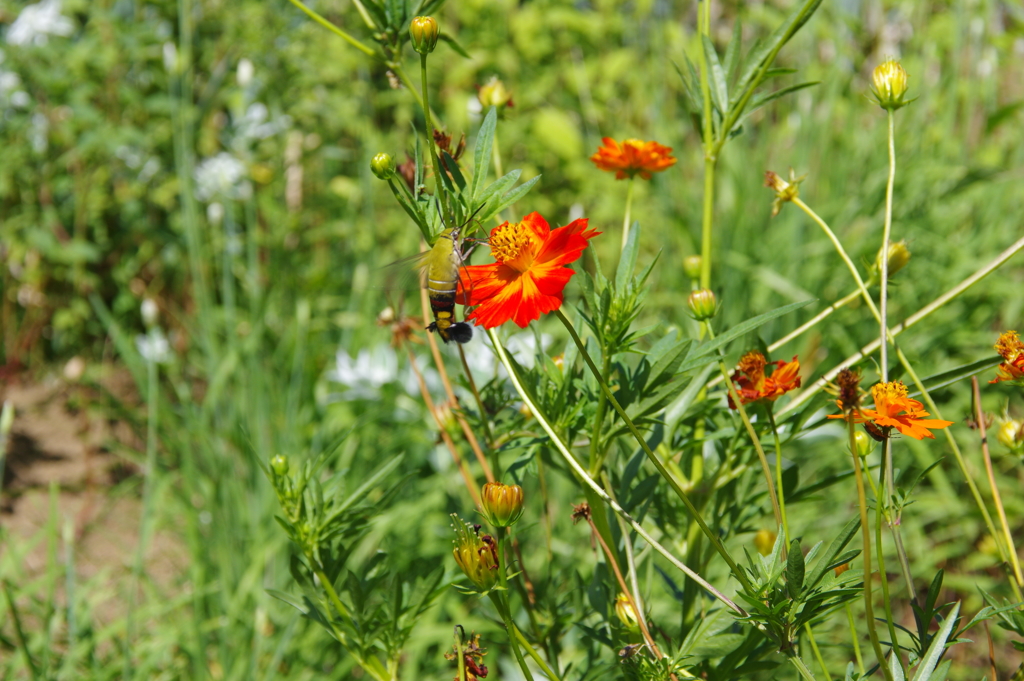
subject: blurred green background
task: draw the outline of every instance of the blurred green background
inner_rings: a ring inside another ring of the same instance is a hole
[[[153,523],[179,537],[183,567],[170,580],[145,582],[136,647],[128,656],[139,678],[351,678],[351,660],[263,590],[287,588],[286,541],[272,519],[277,502],[252,458],[326,450],[351,489],[385,458],[403,454],[408,491],[375,522],[353,565],[385,548],[397,570],[414,574],[449,551],[448,513],[471,505],[419,402],[392,373],[378,380],[337,369],[366,348],[386,357],[389,332],[374,321],[396,293],[384,291],[380,268],[419,249],[419,233],[369,169],[370,157],[383,150],[403,161],[422,123],[409,93],[391,88],[387,70],[316,25],[285,0],[70,0],[37,4],[35,24],[14,30],[31,3],[0,0],[0,287],[3,366],[36,376],[76,355],[88,360],[85,382],[98,386],[107,359],[128,367],[144,391],[144,368],[132,339],[144,329],[139,307],[145,298],[156,300],[172,355],[162,372],[159,465]],[[821,82],[756,112],[719,164],[713,281],[724,306],[722,328],[786,303],[814,298],[821,301],[761,328],[769,343],[852,289],[847,271],[814,224],[790,206],[772,220],[764,170],[806,175],[800,194],[833,227],[857,263],[872,261],[880,241],[886,178],[885,114],[868,100],[870,70],[887,55],[902,58],[915,102],[898,113],[895,239],[906,239],[914,256],[891,290],[890,320],[900,320],[960,281],[1020,237],[1024,202],[1024,10],[1015,2],[846,2],[827,3],[779,57],[779,65],[798,70],[781,83]],[[449,1],[435,16],[471,57],[466,59],[442,43],[429,61],[433,105],[448,133],[473,139],[481,117],[475,88],[496,74],[514,94],[496,135],[504,167],[543,178],[516,210],[542,212],[554,226],[580,213],[609,236],[594,243],[605,269],[615,261],[626,186],[588,161],[603,137],[653,139],[674,148],[679,164],[636,187],[632,216],[642,224],[642,265],[660,253],[641,322],[694,330],[679,304],[690,287],[681,260],[699,251],[703,163],[676,69],[695,56],[695,2]],[[27,548],[7,534],[3,578],[22,587],[35,652],[60,639],[63,597],[80,604],[79,643],[45,659],[62,678],[121,678],[123,615],[92,617],[118,588],[100,577],[67,593],[60,560],[33,574],[17,561]],[[900,339],[922,376],[986,357],[999,331],[1020,326],[1024,272],[1019,257]],[[956,518],[961,484],[933,480],[920,505],[937,514],[935,533],[923,522],[906,531],[923,573],[945,563],[972,566],[980,531],[974,517]],[[441,658],[454,621],[494,634],[498,626],[451,591],[414,636],[402,678],[450,674]],[[878,334],[864,308],[855,304],[782,352],[821,374]],[[741,19],[745,47],[777,25],[789,2],[715,2],[712,34],[721,49]],[[563,584],[566,612],[580,612],[594,560],[560,508],[551,550],[580,562],[579,584]],[[317,0],[309,5],[362,39],[367,33],[351,3]],[[840,470],[845,459],[817,460],[836,443],[815,441],[799,446],[808,478]],[[25,676],[11,629],[0,627],[4,669]],[[106,396],[140,435],[147,415],[136,401]],[[962,385],[940,395],[954,421],[967,416],[968,394]],[[987,390],[986,408],[1002,412],[1014,389]],[[959,597],[976,597],[973,573],[958,578]],[[139,495],[141,476],[129,475],[116,494]],[[1000,470],[1013,490],[1020,474],[1009,461]],[[123,446],[117,454],[139,464],[141,447]],[[1024,517],[1024,501],[1011,493],[1009,515]],[[210,300],[196,296],[196,278],[204,278]],[[57,536],[57,520],[34,541]],[[200,260],[190,266],[189,238]]]

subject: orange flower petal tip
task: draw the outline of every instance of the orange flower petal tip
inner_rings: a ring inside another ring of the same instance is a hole
[[[644,179],[651,179],[652,173],[664,171],[676,163],[677,159],[671,155],[672,149],[653,141],[645,142],[634,139],[628,139],[621,143],[609,137],[602,138],[603,145],[589,158],[601,170],[616,173],[616,179],[632,178],[637,175]]]

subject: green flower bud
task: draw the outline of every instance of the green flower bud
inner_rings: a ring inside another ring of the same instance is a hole
[[[873,450],[875,446],[875,441],[865,432],[861,431],[857,431],[854,436],[858,455],[863,458],[869,455]]]
[[[639,620],[635,609],[628,596],[621,592],[617,597],[615,603],[615,611],[618,618],[626,628],[632,631],[639,631]]]
[[[693,255],[684,258],[683,265],[684,271],[688,278],[692,280],[699,280],[701,275],[702,259],[700,255]]]
[[[887,110],[895,110],[909,103],[905,98],[907,87],[907,74],[903,67],[896,60],[888,59],[873,70],[873,93],[879,106]]]
[[[396,166],[393,157],[389,154],[382,152],[377,154],[372,158],[370,166],[373,173],[376,177],[382,180],[388,180],[395,176],[396,170]]]
[[[431,17],[418,16],[412,20],[410,27],[410,36],[415,50],[421,54],[428,54],[434,51],[439,35],[439,28],[436,20]]]
[[[713,292],[707,289],[702,289],[692,292],[688,299],[689,308],[693,317],[698,321],[704,321],[712,318],[716,315],[718,310],[716,297]]]
[[[289,461],[285,456],[278,454],[271,459],[270,464],[271,469],[275,475],[282,477],[288,474],[289,470]]]

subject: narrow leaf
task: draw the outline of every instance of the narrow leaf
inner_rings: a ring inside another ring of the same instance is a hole
[[[628,236],[626,245],[621,254],[617,268],[615,280],[615,288],[617,293],[622,294],[626,289],[628,285],[637,260],[640,225],[638,221],[634,221],[631,228]]]
[[[951,633],[960,609],[960,602],[956,601],[952,610],[945,619],[942,626],[933,639],[914,676],[912,681],[929,681],[944,651],[945,644]]]
[[[483,184],[488,175],[492,156],[492,151],[497,119],[497,112],[495,107],[491,107],[487,113],[479,129],[474,150],[474,164],[470,195],[472,204],[480,200],[478,195]]]
[[[719,60],[716,49],[708,36],[702,34],[702,44],[709,69],[710,89],[712,100],[718,111],[724,114],[728,108],[728,90],[725,73]]]
[[[787,561],[787,567],[786,571],[787,587],[791,599],[797,599],[801,592],[803,587],[805,572],[805,563],[803,554],[800,548],[799,540],[795,539],[790,543]]]
[[[445,42],[459,55],[467,59],[471,59],[470,55],[454,38],[442,32],[438,37],[441,40]]]
[[[996,366],[1003,362],[1003,358],[999,356],[987,358],[921,379],[927,391],[931,392],[969,378],[981,372]],[[910,394],[911,398],[921,394],[919,390]]]

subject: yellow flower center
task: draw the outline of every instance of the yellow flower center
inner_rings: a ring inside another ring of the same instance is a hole
[[[874,399],[876,410],[881,411],[887,411],[890,405],[895,406],[901,401],[907,398],[908,392],[906,387],[901,380],[885,383],[879,383],[872,387],[872,395]]]
[[[522,223],[511,223],[507,222],[492,231],[490,238],[491,253],[495,260],[519,271],[525,271],[533,261],[533,250],[531,246],[531,237],[527,229],[523,227]]]
[[[1024,344],[1019,339],[1017,332],[1011,330],[1002,334],[994,346],[996,350],[1006,361],[1011,362],[1015,360],[1018,354],[1024,351]]]

